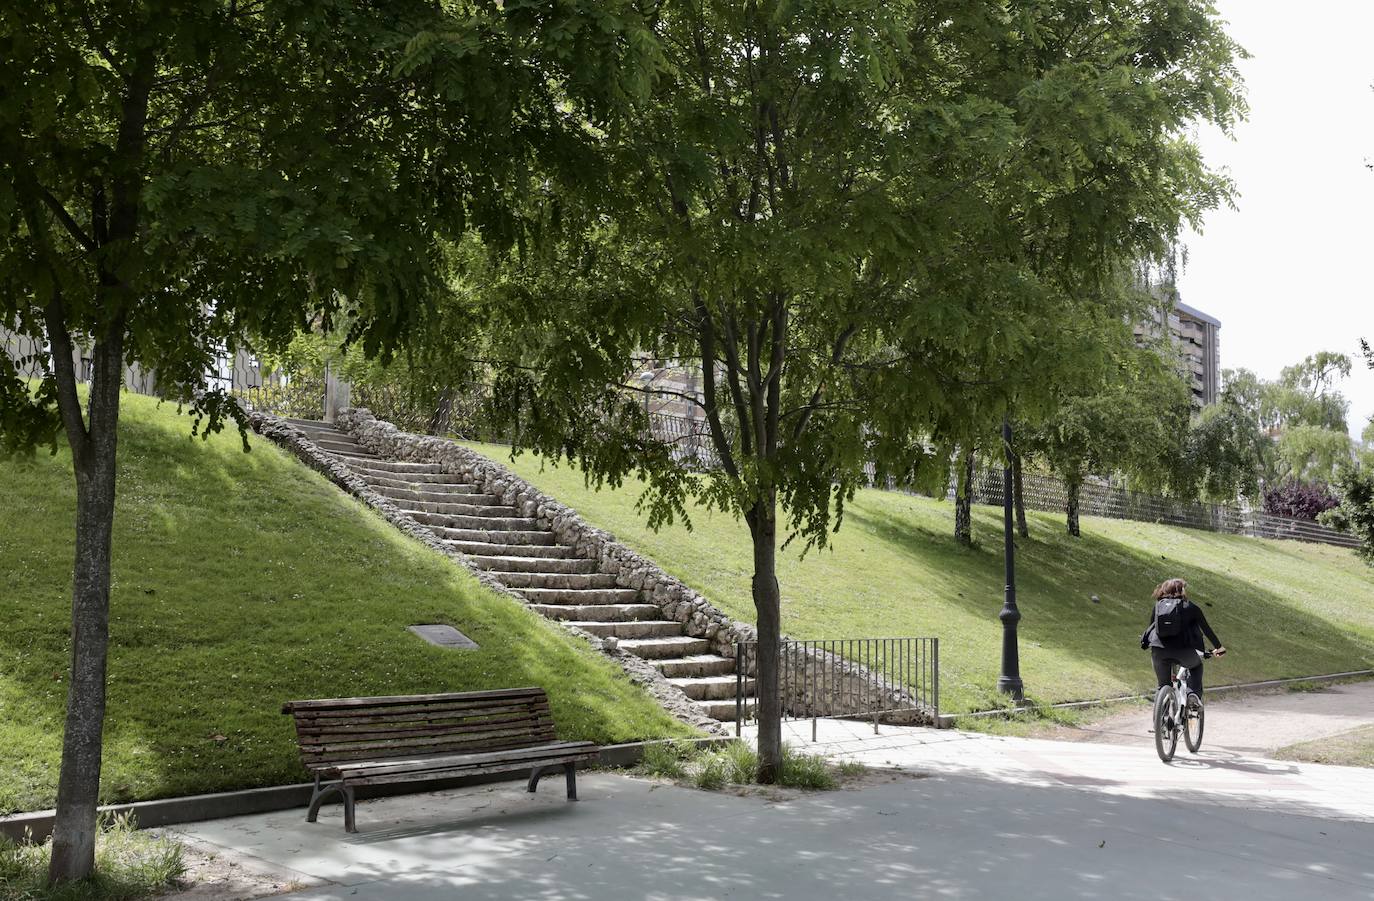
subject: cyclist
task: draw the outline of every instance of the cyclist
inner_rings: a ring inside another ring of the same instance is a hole
[[[1162,583],[1153,592],[1154,603],[1148,627],[1141,637],[1141,649],[1151,649],[1152,661],[1160,688],[1171,684],[1171,666],[1176,663],[1187,668],[1190,703],[1200,703],[1202,694],[1204,635],[1213,644],[1213,656],[1225,655],[1226,650],[1210,626],[1201,608],[1188,599],[1186,581],[1174,577]]]

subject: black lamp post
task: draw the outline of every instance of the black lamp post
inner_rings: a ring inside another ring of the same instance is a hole
[[[1000,692],[1009,694],[1018,702],[1023,698],[1023,685],[1019,672],[1019,658],[1017,638],[1017,624],[1022,617],[1016,603],[1014,545],[1014,490],[1011,458],[1012,450],[1012,432],[1009,417],[1004,417],[1002,428],[1005,460],[1004,469],[1004,495],[1005,587],[1004,604],[999,616],[1003,626],[1002,665],[997,687]]]

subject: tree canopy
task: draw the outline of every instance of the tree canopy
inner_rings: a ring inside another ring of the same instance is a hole
[[[536,163],[573,172],[588,136],[563,110],[573,96],[586,117],[598,118],[641,88],[652,62],[637,39],[637,6],[624,2],[450,6],[414,0],[383,4],[328,0],[276,4],[239,0],[126,0],[98,5],[39,0],[0,7],[0,324],[34,340],[41,349],[30,363],[45,374],[35,388],[10,367],[0,373],[0,449],[23,452],[65,436],[73,454],[78,497],[73,605],[73,662],[52,864],[53,879],[79,878],[91,872],[103,710],[116,426],[126,362],[152,370],[164,395],[190,403],[210,430],[242,413],[205,378],[215,357],[238,342],[279,347],[308,326],[339,330],[365,354],[387,356],[451,287],[452,246],[475,228],[495,247],[515,241],[511,186]],[[90,362],[90,392],[78,394],[83,359]]]
[[[1227,196],[1228,183],[1204,167],[1186,131],[1198,119],[1228,126],[1242,110],[1234,64],[1238,51],[1207,4],[1187,2],[1066,2],[1023,4],[850,0],[840,3],[662,3],[645,22],[661,58],[649,93],[632,103],[632,121],[588,124],[602,181],[589,186],[543,176],[530,184],[527,212],[539,240],[503,258],[473,304],[492,342],[485,357],[504,407],[513,412],[517,446],[576,460],[594,482],[640,471],[650,486],[642,502],[652,522],[683,515],[687,494],[744,516],[755,545],[764,780],[776,768],[776,704],[767,646],[777,638],[777,587],[772,564],[780,528],[806,545],[823,544],[869,464],[906,481],[1009,406],[1042,404],[1047,391],[1030,361],[1035,347],[1137,259],[1164,252],[1181,225]],[[720,467],[696,474],[647,430],[633,377],[648,358],[698,366],[703,390],[680,401],[698,405]]]

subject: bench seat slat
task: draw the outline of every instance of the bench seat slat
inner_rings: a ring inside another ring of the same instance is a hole
[[[341,742],[324,745],[301,745],[302,754],[318,754],[325,755],[337,753],[372,755],[374,759],[397,757],[409,757],[434,753],[444,747],[452,746],[454,751],[479,750],[525,746],[555,741],[555,736],[542,736],[527,730],[519,732],[509,732],[496,735],[462,736],[429,736],[422,739],[396,740],[373,742]]]
[[[356,777],[406,772],[414,774],[441,769],[458,769],[497,762],[518,762],[525,766],[549,756],[584,754],[590,756],[597,755],[597,745],[589,742],[556,742],[544,745],[470,754],[417,756],[406,759],[373,760],[339,764],[328,768],[350,781]]]
[[[534,766],[554,766],[570,763],[578,763],[596,758],[596,752],[589,754],[567,755],[522,762],[501,762],[490,764],[429,771],[419,775],[412,773],[386,774],[346,779],[349,785],[372,785],[401,783],[422,780],[440,779],[452,776],[463,776],[531,769]]]
[[[298,710],[324,710],[353,707],[381,707],[393,705],[412,705],[436,702],[513,698],[543,698],[545,694],[543,688],[533,687],[471,692],[443,693],[435,694],[299,700],[284,702],[283,713],[292,713]]]

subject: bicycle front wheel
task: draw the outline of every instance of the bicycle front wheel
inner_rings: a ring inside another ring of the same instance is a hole
[[[1177,703],[1171,686],[1162,686],[1157,693],[1154,706],[1154,734],[1157,753],[1163,762],[1169,763],[1175,754],[1178,736],[1177,727]]]
[[[1184,735],[1186,746],[1190,752],[1197,753],[1201,746],[1205,721],[1205,709],[1199,700],[1195,707],[1191,706],[1184,719]]]

